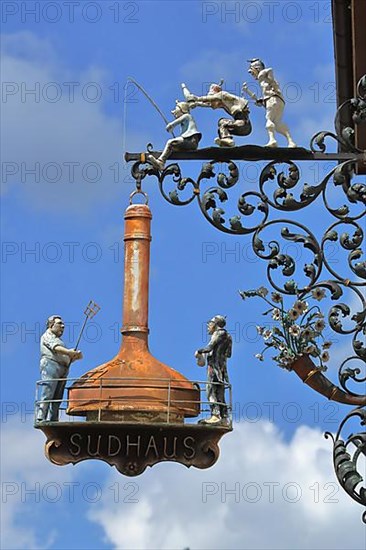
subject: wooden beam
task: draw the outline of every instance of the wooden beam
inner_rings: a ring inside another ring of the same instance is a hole
[[[353,72],[353,88],[354,96],[356,96],[357,88],[357,84],[361,77],[366,74],[366,0],[352,0],[352,50]],[[365,123],[362,126],[355,127],[355,142],[357,147],[363,150],[366,150],[366,132]],[[361,173],[366,173],[365,167],[363,169]]]

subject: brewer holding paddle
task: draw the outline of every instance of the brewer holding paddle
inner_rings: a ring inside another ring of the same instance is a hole
[[[37,411],[36,422],[48,421],[53,422],[58,421],[59,413],[59,409],[61,404],[69,370],[71,363],[75,361],[83,358],[82,352],[77,348],[87,321],[95,315],[100,309],[94,302],[90,301],[84,313],[86,317],[76,344],[75,349],[67,349],[61,338],[64,331],[65,325],[60,315],[54,315],[49,317],[47,321],[47,329],[41,337],[40,346],[41,355],[40,366],[42,391],[37,407]]]

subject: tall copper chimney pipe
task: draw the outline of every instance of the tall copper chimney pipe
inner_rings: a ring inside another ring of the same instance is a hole
[[[84,374],[69,390],[68,415],[86,416],[88,420],[109,420],[129,422],[183,422],[184,417],[196,417],[200,412],[200,394],[196,386],[178,372],[159,361],[150,354],[148,347],[148,313],[150,246],[151,239],[150,228],[152,216],[149,206],[140,204],[129,205],[125,213],[125,259],[122,343],[118,354],[111,360]]]
[[[145,349],[148,344],[148,307],[149,285],[150,251],[151,234],[150,229],[152,216],[148,205],[132,205],[125,211],[125,233],[124,237],[125,247],[124,297],[123,310],[123,326],[121,331],[123,335],[123,342],[126,346],[135,345]]]

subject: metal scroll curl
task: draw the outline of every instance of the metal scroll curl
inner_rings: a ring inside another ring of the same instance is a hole
[[[359,182],[352,183],[355,173],[356,164],[354,160],[348,160],[333,167],[317,185],[310,185],[306,182],[302,184],[300,180],[300,171],[296,164],[291,161],[275,161],[268,163],[260,174],[259,183],[260,192],[270,206],[275,209],[289,212],[303,209],[315,201],[321,193],[325,207],[331,215],[339,219],[349,219],[356,220],[365,215],[363,207],[366,203],[366,184]],[[344,197],[348,202],[337,207],[331,207],[327,195],[334,195],[335,187],[340,187]],[[265,190],[270,180],[276,180],[277,186],[274,190],[272,200],[269,196],[269,192]],[[287,172],[283,170],[277,173],[276,165],[283,165],[287,167]],[[356,204],[361,207],[360,212],[352,213],[352,207]],[[293,191],[298,193],[295,197]]]
[[[197,194],[197,198],[201,211],[206,219],[214,226],[220,230],[227,233],[236,235],[252,233],[256,228],[264,223],[268,217],[269,211],[268,205],[264,202],[261,193],[254,191],[248,191],[241,194],[236,198],[235,210],[230,218],[226,219],[226,211],[222,208],[223,204],[228,202],[229,197],[226,191],[239,183],[239,170],[236,164],[230,161],[223,164],[227,164],[228,174],[221,171],[216,174],[214,167],[217,161],[204,164],[197,181],[199,191]],[[201,186],[204,181],[216,177],[217,186],[206,189],[201,191]],[[259,213],[259,220],[254,221],[253,225],[249,227],[243,224],[244,219],[247,219]],[[246,187],[244,183],[240,182],[240,187]]]
[[[340,220],[344,219],[349,220],[357,220],[361,218],[365,215],[366,193],[366,186],[364,182],[358,181],[352,182],[355,175],[356,162],[352,160],[350,160],[340,164],[329,173],[324,180],[322,188],[324,205],[330,214]],[[342,204],[337,207],[332,207],[329,203],[327,196],[337,194],[336,187],[340,188],[343,192],[342,198],[347,199],[347,204]],[[351,212],[357,208],[361,211],[357,212]],[[333,187],[329,184],[333,182]]]
[[[197,193],[197,184],[192,178],[182,178],[180,167],[178,164],[172,164],[165,168],[161,176],[158,173],[159,188],[162,195],[170,204],[177,206],[185,206],[193,201]],[[165,183],[171,178],[176,188],[169,192],[165,191]],[[189,186],[192,194],[186,199],[181,199],[181,193],[186,190]]]
[[[345,425],[350,423],[350,421],[359,418],[361,426],[365,426],[366,422],[366,408],[359,408],[354,410],[345,417],[341,423],[336,435],[334,436],[329,432],[324,433],[326,438],[331,438],[333,442],[333,462],[336,475],[339,482],[342,487],[352,499],[362,505],[366,506],[366,488],[361,486],[363,478],[360,472],[361,467],[359,463],[366,454],[366,432],[351,433],[346,440],[341,437],[341,433]],[[364,523],[366,523],[366,512],[363,512],[362,518]]]
[[[313,153],[319,151],[323,153],[326,152],[327,146],[325,142],[325,138],[331,138],[335,141],[340,145],[346,147],[347,145],[343,139],[335,133],[328,131],[320,131],[315,134],[311,139],[310,144],[310,148]],[[351,145],[353,152],[355,148]],[[358,152],[356,148],[356,152]]]
[[[272,161],[264,167],[260,175],[259,182],[260,191],[268,204],[273,208],[284,211],[297,211],[307,206],[313,202],[325,188],[329,175],[319,184],[314,186],[304,183],[301,187],[300,176],[300,171],[297,165],[291,161]],[[270,180],[276,180],[277,187],[273,192],[273,198],[269,199],[269,193],[264,192]],[[287,168],[287,172],[284,170],[277,172],[276,165],[285,165]],[[292,190],[296,190],[298,194],[298,198],[294,197]]]
[[[341,112],[346,109],[350,110],[352,119],[355,125],[357,125],[366,122],[366,74],[359,81],[357,85],[357,92],[356,97],[347,100],[338,107],[334,121],[335,133],[327,131],[322,131],[315,134],[311,140],[310,145],[311,151],[315,152],[318,150],[322,152],[326,151],[325,138],[330,137],[343,147],[345,150],[356,153],[363,153],[363,151],[355,146],[354,139],[354,129],[351,127],[341,127]]]
[[[364,234],[363,230],[359,224],[352,220],[346,220],[338,221],[331,225],[326,231],[322,239],[321,247],[324,264],[327,269],[332,276],[341,282],[346,282],[348,286],[365,286],[362,280],[366,279],[366,263],[362,260],[363,256],[363,246]],[[337,248],[337,262],[335,262],[333,257],[328,258],[328,246],[332,242]],[[340,254],[343,250],[347,257],[347,261],[340,261]],[[334,264],[339,265],[343,272],[341,273],[335,269]],[[344,272],[348,270],[348,273]]]
[[[162,195],[171,205],[182,206],[189,204],[196,198],[202,213],[209,223],[224,232],[236,235],[251,233],[264,223],[268,216],[269,210],[268,206],[264,201],[261,193],[253,191],[248,191],[237,196],[234,215],[227,219],[224,204],[232,208],[227,191],[239,183],[239,169],[233,161],[213,161],[203,164],[197,180],[182,177],[180,166],[176,164],[168,165],[160,174],[155,171],[159,184],[159,188]],[[243,216],[246,220],[252,214],[260,212],[258,220],[250,227],[243,226]],[[206,182],[216,177],[216,186],[207,187]],[[182,192],[186,191],[189,187],[192,192],[188,198],[182,198]],[[165,187],[173,182],[175,188],[167,192]],[[220,164],[220,171],[215,170],[215,164]]]
[[[339,334],[344,335],[358,334],[365,326],[365,318],[366,314],[365,303],[365,299],[361,292],[356,287],[349,287],[343,283],[341,285],[335,281],[327,281],[322,284],[323,287],[331,286],[333,290],[332,297],[333,300],[337,300],[343,293],[342,286],[345,286],[353,292],[352,298],[347,300],[351,305],[341,302],[331,307],[328,316],[329,324],[333,331]],[[344,319],[347,318],[351,321],[353,326],[346,328],[344,325]],[[360,307],[355,306],[358,297],[360,303]],[[355,348],[355,353],[360,356],[356,350]]]
[[[355,355],[350,357],[343,361],[339,369],[338,377],[341,387],[349,394],[356,396],[359,395],[351,391],[347,386],[350,380],[351,381],[363,384],[366,382],[366,373],[364,376],[361,371],[365,372],[365,363],[359,355]],[[354,367],[356,366],[351,366],[356,360],[360,366]],[[364,352],[366,351],[363,347]],[[365,352],[364,355],[366,356]]]
[[[320,275],[322,267],[322,256],[320,246],[312,232],[301,223],[283,219],[268,222],[262,226],[255,232],[252,242],[252,247],[255,253],[260,259],[267,260],[267,278],[274,289],[284,294],[294,295],[304,293],[315,284]],[[299,270],[294,254],[289,254],[285,246],[280,244],[280,240],[270,240],[266,245],[266,239],[263,233],[271,227],[271,234],[273,229],[280,226],[280,236],[287,246],[291,243],[300,247],[297,256],[304,259],[302,267],[302,283],[296,274]],[[274,280],[273,275],[278,269],[287,280],[281,284]],[[296,226],[297,232],[290,231],[290,226]],[[306,260],[310,254],[309,261]]]

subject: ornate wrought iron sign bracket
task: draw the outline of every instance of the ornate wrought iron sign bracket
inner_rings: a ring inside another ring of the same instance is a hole
[[[284,296],[296,296],[301,299],[313,292],[320,292],[336,303],[328,311],[328,325],[338,335],[343,335],[353,347],[353,352],[339,367],[339,383],[349,399],[343,403],[365,405],[366,397],[348,389],[349,382],[357,382],[364,387],[366,377],[363,371],[366,358],[364,338],[366,331],[366,300],[362,289],[366,275],[366,264],[363,258],[364,227],[362,221],[365,215],[366,193],[365,177],[357,174],[366,172],[366,152],[355,147],[353,139],[354,128],[339,128],[339,114],[342,109],[350,108],[354,124],[366,122],[366,76],[358,83],[358,96],[341,105],[335,119],[335,132],[321,131],[312,137],[309,149],[297,147],[287,148],[262,147],[254,145],[236,147],[215,147],[191,151],[175,151],[169,157],[169,161],[205,161],[197,178],[183,175],[179,164],[175,162],[161,168],[151,157],[157,158],[162,153],[153,151],[150,144],[144,153],[126,153],[125,160],[134,163],[130,171],[140,192],[143,180],[148,176],[155,176],[164,199],[174,206],[185,206],[196,200],[205,219],[218,230],[234,235],[251,235],[253,252],[261,259],[267,262],[267,279],[274,290]],[[366,489],[356,490],[363,477],[356,470],[356,460],[350,460],[338,433],[334,441],[334,464],[339,483],[356,502],[366,504]],[[313,230],[295,219],[280,218],[270,219],[273,213],[291,213],[300,212],[321,199],[325,210],[321,221],[329,225],[318,239]],[[334,167],[314,185],[302,180],[300,169],[294,161],[334,161]],[[257,189],[251,189],[241,176],[237,161],[268,161],[260,173]],[[357,449],[356,455],[366,454],[366,434],[356,434],[351,438]],[[344,254],[345,259],[334,266],[327,254],[329,244],[338,245],[339,254]],[[288,241],[300,246],[303,252],[300,263],[283,249]],[[343,152],[326,152],[325,138],[332,138]],[[314,385],[311,369],[303,381],[312,380],[311,387],[327,395]],[[365,421],[364,409],[356,409],[362,425]],[[347,468],[352,463],[352,477]],[[332,390],[330,399],[337,393]],[[342,425],[354,412],[347,416]]]

